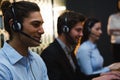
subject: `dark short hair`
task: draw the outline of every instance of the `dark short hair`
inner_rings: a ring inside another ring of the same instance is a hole
[[[67,10],[61,14],[58,18],[57,23],[57,32],[60,36],[61,33],[63,33],[63,28],[65,25],[68,26],[68,27],[71,31],[71,27],[72,28],[79,22],[83,22],[85,20],[85,16],[83,14],[73,11]],[[65,18],[67,18],[67,21],[65,21]]]

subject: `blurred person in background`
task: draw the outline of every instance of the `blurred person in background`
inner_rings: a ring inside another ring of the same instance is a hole
[[[114,61],[115,62],[120,62],[120,0],[117,0],[117,12],[113,14],[110,15],[108,21],[108,27],[107,25],[108,31],[108,35],[109,35],[111,39],[109,40],[111,40],[112,50]]]
[[[102,25],[101,21],[94,17],[89,17],[85,22],[83,28],[84,26],[83,33],[84,35],[82,37],[80,42],[81,42],[77,52],[76,55],[77,60],[79,65],[79,67],[83,73],[87,75],[96,74],[105,73],[113,70],[117,70],[120,69],[120,63],[114,63],[108,66],[104,67],[103,68],[104,60],[101,54],[100,53],[99,49],[97,47],[97,42],[99,39],[102,33],[101,27],[102,29]]]

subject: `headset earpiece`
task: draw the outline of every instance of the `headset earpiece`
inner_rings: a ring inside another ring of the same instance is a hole
[[[65,24],[63,28],[63,32],[66,33],[70,32],[69,31],[69,27],[67,25],[67,20],[68,22],[67,17],[65,17]]]
[[[16,21],[14,21],[12,27],[12,29],[16,32],[21,31],[22,27],[20,23]]]
[[[93,21],[89,21],[88,24],[87,28],[88,26],[88,30],[91,34],[91,26],[93,26],[94,22]]]
[[[88,26],[88,31],[91,32],[91,30]]]
[[[69,28],[65,25],[63,28],[63,32],[66,33],[70,32],[69,31]]]
[[[18,23],[16,16],[14,7],[15,3],[11,6],[11,9],[13,10],[11,10],[13,14],[13,22],[12,29],[16,32],[23,30],[22,29],[22,25],[21,25],[19,21]]]

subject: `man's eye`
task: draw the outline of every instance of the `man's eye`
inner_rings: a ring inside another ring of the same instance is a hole
[[[35,28],[36,27],[40,26],[40,23],[34,23],[32,24]]]
[[[37,27],[41,26],[43,23],[44,22],[39,21],[35,21],[31,23],[32,26]]]
[[[78,29],[75,31],[80,32],[84,29]]]

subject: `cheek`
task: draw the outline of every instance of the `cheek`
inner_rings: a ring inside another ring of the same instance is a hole
[[[98,34],[99,32],[99,30],[93,29],[91,32],[91,33]]]
[[[29,25],[31,24],[27,22],[23,24],[23,31],[30,31],[34,30],[34,29],[32,25]]]
[[[37,32],[37,30],[36,29],[31,27],[32,26],[26,26],[28,27],[24,27],[23,32],[27,33],[27,34],[31,35]]]
[[[71,31],[70,36],[75,39],[75,37],[79,34],[76,32],[72,32]]]

